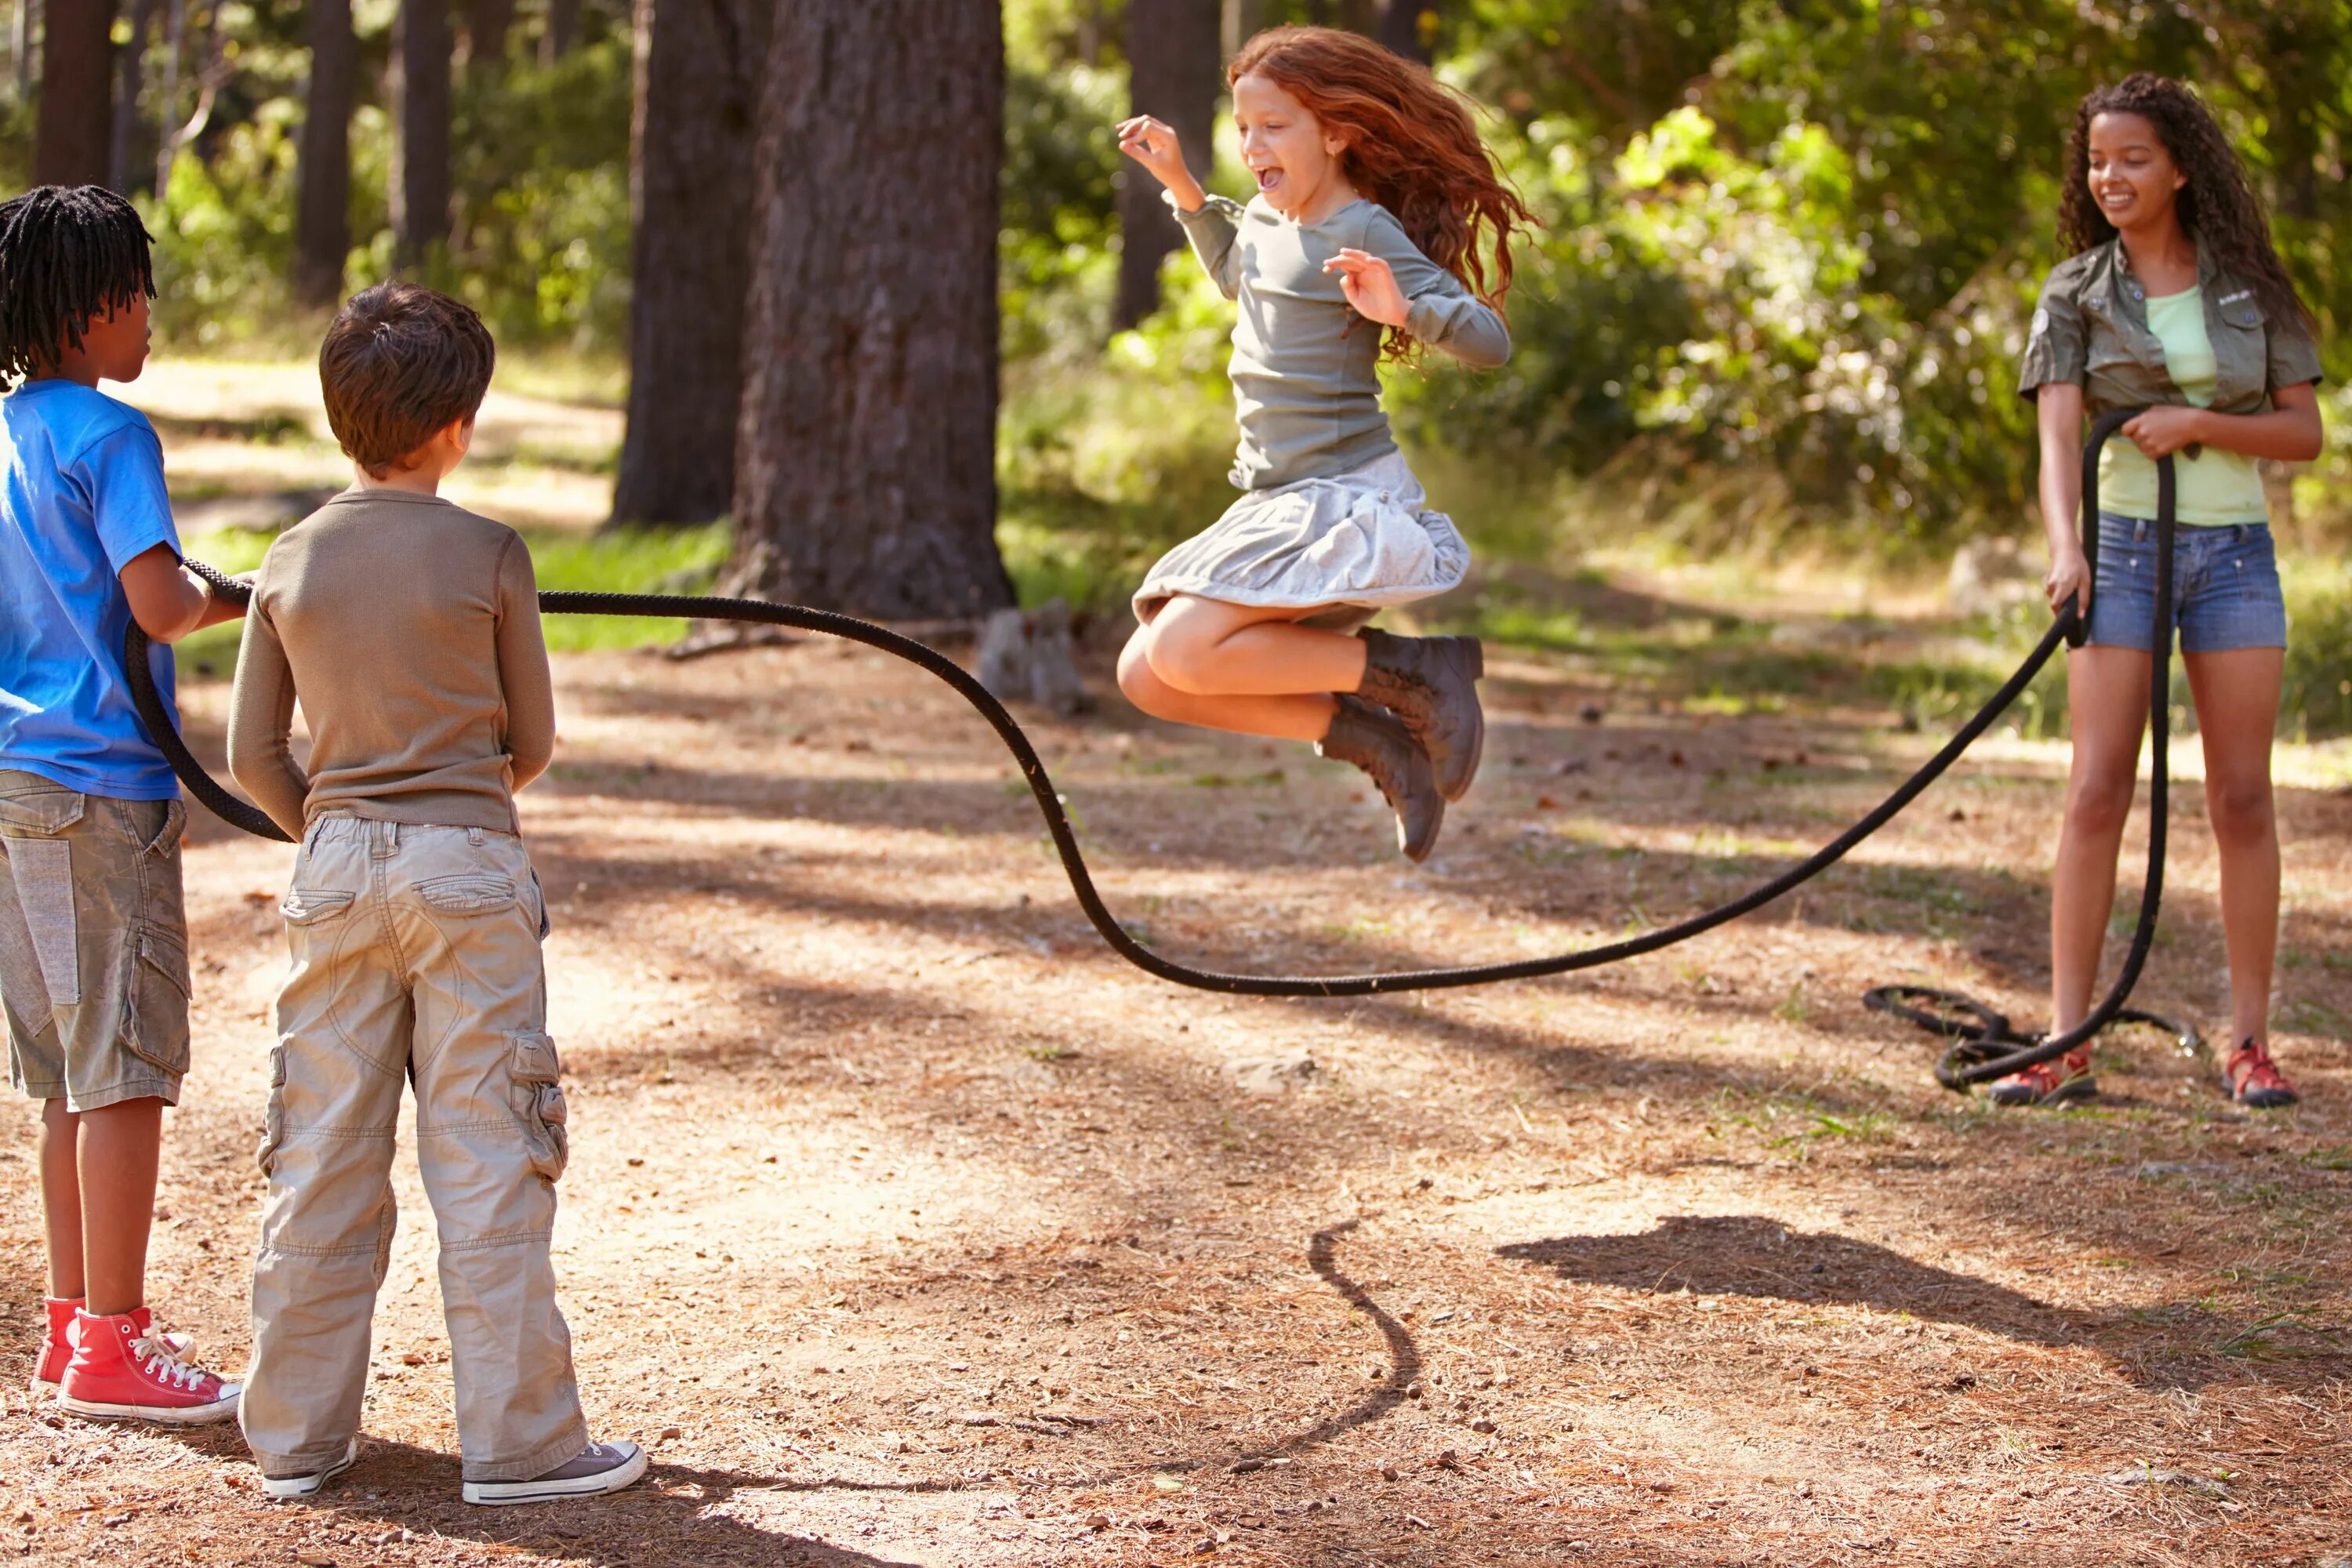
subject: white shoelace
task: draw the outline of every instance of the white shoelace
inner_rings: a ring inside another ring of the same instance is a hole
[[[172,1387],[184,1390],[193,1390],[208,1375],[204,1370],[180,1361],[163,1337],[151,1330],[148,1334],[133,1342],[131,1352],[143,1373]]]

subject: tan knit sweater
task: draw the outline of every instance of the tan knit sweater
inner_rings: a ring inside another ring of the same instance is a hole
[[[528,546],[513,530],[438,499],[399,490],[354,489],[334,498],[275,541],[257,575],[235,681],[228,752],[233,775],[280,826],[299,837],[311,818],[332,812],[377,820],[520,831],[512,795],[540,774],[551,758],[555,731],[551,683]],[[312,735],[307,776],[290,754],[289,734],[298,697]]]

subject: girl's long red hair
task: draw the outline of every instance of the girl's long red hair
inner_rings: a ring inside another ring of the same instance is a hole
[[[1517,230],[1538,223],[1518,195],[1504,183],[1481,141],[1467,101],[1435,80],[1428,69],[1358,34],[1322,26],[1284,26],[1259,33],[1247,42],[1227,68],[1228,84],[1256,75],[1284,89],[1346,142],[1340,170],[1356,191],[1392,212],[1416,247],[1486,303],[1499,310],[1513,279],[1512,241]],[[1409,352],[1411,341],[1399,330],[1391,331],[1390,353]]]

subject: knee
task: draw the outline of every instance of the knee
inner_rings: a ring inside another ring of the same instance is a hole
[[[2273,796],[2268,779],[2228,780],[2209,781],[2207,791],[2209,816],[2217,839],[2236,845],[2263,841],[2275,831]]]
[[[1143,651],[1151,673],[1169,689],[1190,696],[1216,695],[1222,690],[1217,641],[1181,624],[1157,626]]]
[[[1163,717],[1171,692],[1155,672],[1150,658],[1150,628],[1139,628],[1122,650],[1118,664],[1117,678],[1119,689],[1137,709],[1157,717]]]
[[[2130,771],[2093,768],[2080,773],[2070,783],[2066,809],[2069,824],[2079,831],[2100,836],[2120,835],[2129,816],[2137,780]]]

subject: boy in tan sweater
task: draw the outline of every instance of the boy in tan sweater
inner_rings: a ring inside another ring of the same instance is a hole
[[[293,967],[280,995],[261,1165],[269,1181],[253,1291],[255,1352],[240,1417],[271,1498],[304,1498],[355,1460],[374,1302],[396,1225],[389,1174],[403,1079],[415,1086],[420,1170],[436,1220],[467,1502],[518,1503],[619,1490],[646,1468],[635,1444],[589,1442],[549,1256],[555,1192],[569,1151],[557,1052],[546,1030],[543,900],[520,836],[512,795],[546,768],[555,739],[551,687],[528,547],[513,531],[437,499],[437,485],[465,457],[494,363],[493,342],[472,309],[423,287],[388,283],[355,295],[332,323],[320,358],[330,424],[355,466],[355,484],[279,537],[257,574],[235,686],[229,751],[234,776],[301,846],[284,905]],[[288,735],[298,696],[313,735],[307,772],[292,759]]]

